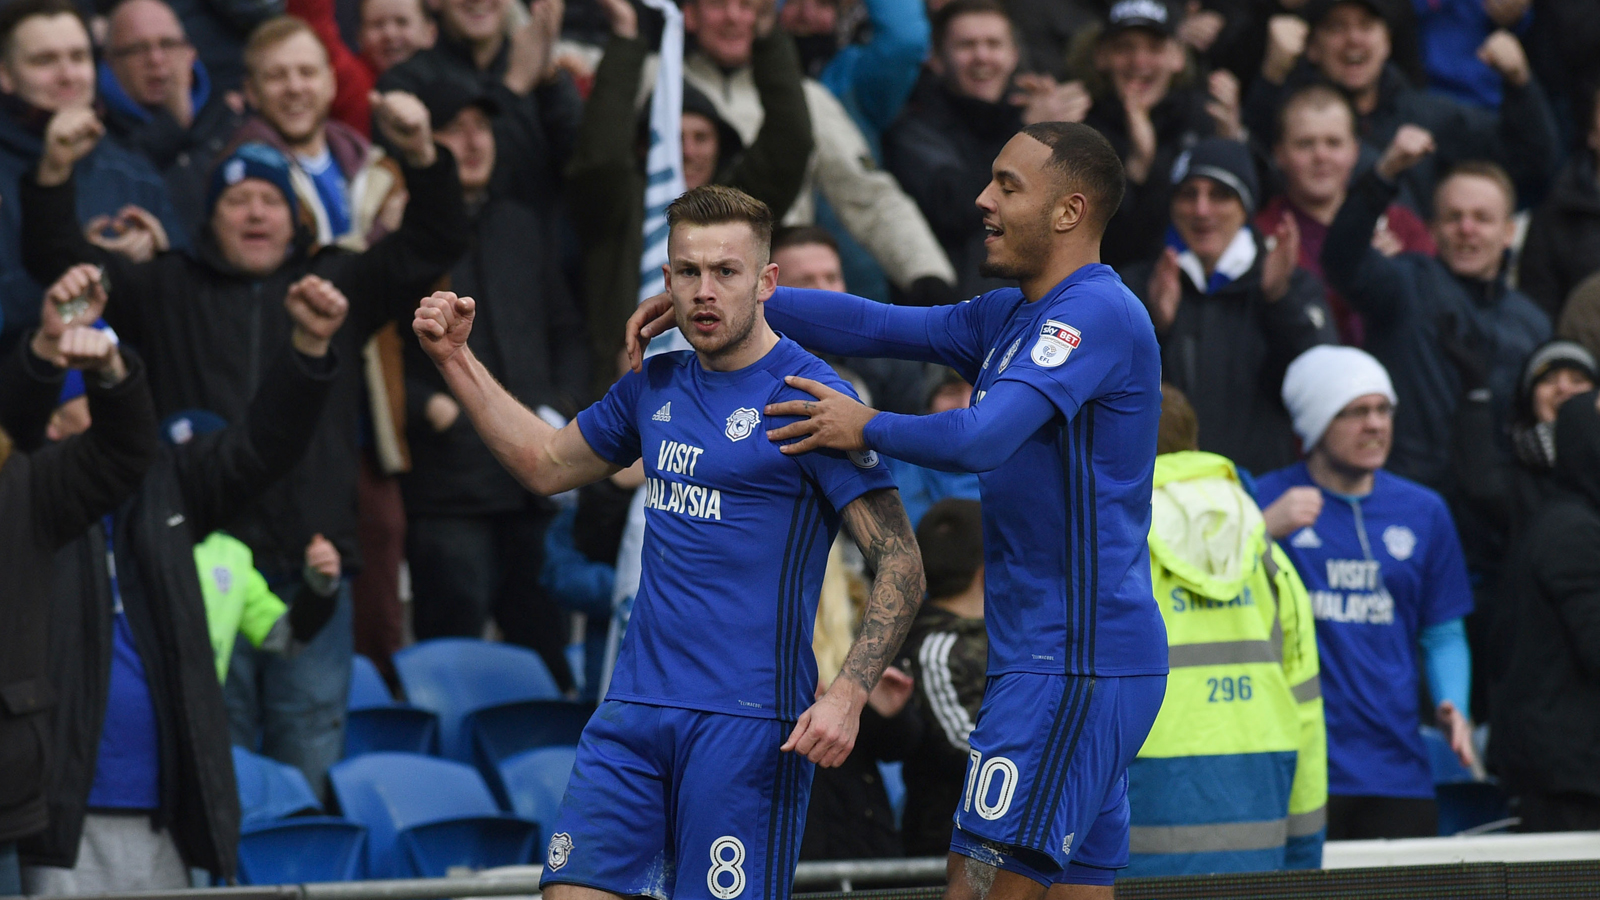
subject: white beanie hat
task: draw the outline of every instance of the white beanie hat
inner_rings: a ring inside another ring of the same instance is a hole
[[[1334,417],[1353,400],[1371,394],[1380,394],[1395,404],[1396,396],[1387,372],[1380,362],[1364,351],[1354,347],[1331,345],[1319,345],[1304,352],[1289,365],[1282,385],[1282,399],[1293,421],[1293,426],[1306,453],[1319,442]]]

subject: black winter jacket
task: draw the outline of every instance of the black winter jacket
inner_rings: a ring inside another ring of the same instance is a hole
[[[1432,133],[1438,151],[1406,171],[1400,179],[1404,202],[1428,216],[1432,208],[1433,190],[1439,178],[1457,164],[1469,160],[1491,160],[1505,167],[1522,197],[1539,197],[1559,166],[1559,141],[1552,111],[1539,84],[1532,80],[1520,89],[1506,84],[1499,112],[1466,105],[1445,96],[1414,88],[1392,62],[1381,74],[1378,103],[1372,112],[1359,117],[1357,129],[1369,159],[1378,159],[1402,124],[1415,124]],[[1244,123],[1264,149],[1276,138],[1278,109],[1296,89],[1324,81],[1319,70],[1303,60],[1280,87],[1258,77],[1247,93],[1243,109]]]
[[[562,173],[574,146],[583,104],[572,82],[564,75],[521,96],[504,86],[503,78],[508,67],[510,39],[485,69],[477,69],[470,48],[441,32],[434,47],[419,51],[409,59],[383,73],[378,82],[379,91],[400,90],[426,96],[425,86],[443,78],[465,79],[478,84],[494,101],[499,112],[493,117],[496,152],[495,169],[490,183],[493,195],[517,198],[543,215],[561,209]]]
[[[19,445],[0,465],[0,602],[5,627],[0,630],[0,842],[12,841],[42,831],[49,823],[44,778],[60,751],[49,733],[50,713],[58,698],[49,676],[54,556],[128,496],[157,454],[156,422],[141,364],[132,353],[125,355],[129,376],[113,388],[100,388],[93,377],[87,379],[87,395],[94,424],[86,433],[29,454]],[[49,417],[64,373],[33,358],[24,343],[0,365],[0,406],[6,416]],[[37,378],[51,386],[47,397],[22,389]]]
[[[148,263],[134,264],[89,245],[65,211],[72,209],[73,182],[42,189],[30,178],[23,179],[24,256],[36,278],[49,279],[76,262],[89,261],[107,266],[113,297],[105,316],[122,338],[147,356],[158,415],[165,416],[187,409],[207,409],[232,422],[239,419],[263,382],[271,363],[286,351],[293,325],[282,304],[288,286],[308,273],[324,276],[343,291],[351,304],[347,320],[333,340],[342,360],[360,360],[363,343],[386,321],[396,320],[408,334],[415,306],[464,251],[469,230],[453,159],[441,146],[435,166],[404,172],[410,197],[402,226],[361,254],[327,247],[311,255],[297,251],[276,273],[258,280],[238,272],[223,261],[208,228],[196,253],[164,253]],[[360,568],[355,536],[361,368],[342,366],[305,459],[282,481],[262,496],[229,530],[253,549],[257,568],[271,581],[299,579],[305,547],[313,534],[324,533],[337,547],[348,569]]]
[[[1000,150],[1022,128],[1021,108],[1003,100],[997,104],[951,93],[940,80],[925,73],[898,120],[883,134],[882,143],[885,165],[921,210],[957,273],[957,293],[967,298],[1014,283],[983,276],[978,271],[986,256],[983,215],[974,202],[990,181],[992,165]]]
[[[1387,469],[1455,499],[1450,477],[1454,419],[1462,391],[1459,373],[1439,344],[1440,326],[1453,320],[1462,344],[1481,348],[1486,355],[1488,387],[1492,393],[1498,433],[1504,433],[1526,357],[1551,335],[1548,317],[1525,296],[1499,281],[1489,284],[1461,280],[1435,257],[1412,252],[1389,258],[1370,246],[1374,226],[1399,190],[1370,171],[1357,179],[1329,230],[1322,251],[1322,267],[1330,282],[1366,320],[1366,349],[1386,367],[1398,398],[1393,447]]]
[[[1186,273],[1181,275],[1182,299],[1171,327],[1158,337],[1162,353],[1162,380],[1174,384],[1188,396],[1200,423],[1200,449],[1222,455],[1257,475],[1289,465],[1297,459],[1297,442],[1280,395],[1286,366],[1297,356],[1314,345],[1337,342],[1337,331],[1326,305],[1323,284],[1312,273],[1295,268],[1286,294],[1276,302],[1268,302],[1261,288],[1261,270],[1267,253],[1252,228],[1259,250],[1251,268],[1233,282],[1211,293],[1202,293]],[[1154,262],[1131,266],[1122,277],[1131,290],[1148,304],[1148,285]]]
[[[212,93],[207,103],[197,111],[190,126],[184,129],[166,109],[145,109],[149,118],[140,118],[130,110],[114,104],[107,104],[104,120],[108,131],[122,140],[126,146],[146,157],[160,173],[166,184],[174,210],[190,236],[200,234],[206,214],[205,201],[213,166],[246,118],[229,106],[221,90]]]
[[[1553,184],[1549,193],[1531,219],[1519,267],[1519,288],[1548,313],[1552,322],[1558,320],[1569,293],[1590,274],[1600,269],[1600,191],[1594,151],[1587,149],[1574,155]]]
[[[876,859],[904,856],[904,848],[877,762],[902,760],[916,746],[923,726],[913,703],[909,703],[897,715],[886,719],[869,706],[862,710],[856,745],[846,760],[835,768],[818,768],[814,777],[800,853],[802,860]]]
[[[528,208],[511,199],[490,199],[473,220],[471,247],[449,273],[449,290],[475,299],[478,307],[468,345],[493,376],[530,409],[546,404],[570,418],[589,389],[589,346],[578,307],[565,287],[548,226]],[[450,393],[442,377],[415,339],[405,341],[408,443],[412,454],[412,471],[402,479],[407,512],[413,515],[475,515],[523,509],[533,498],[493,456],[464,413],[445,432],[436,432],[426,419],[425,406],[434,393]]]
[[[118,586],[150,688],[158,724],[160,807],[152,813],[154,824],[170,829],[185,862],[226,878],[233,875],[241,814],[232,766],[226,705],[216,675],[204,604],[192,546],[229,522],[249,499],[265,490],[299,461],[334,383],[334,360],[304,358],[285,350],[241,421],[175,448],[164,448],[132,497],[116,511],[114,539]],[[98,522],[57,555],[48,670],[59,699],[50,717],[50,744],[56,751],[44,779],[51,822],[43,832],[22,842],[19,849],[29,865],[75,866],[106,713],[114,625],[103,530]]]
[[[1507,584],[1516,612],[1516,634],[1510,667],[1494,692],[1491,762],[1513,792],[1572,793],[1600,801],[1600,645],[1600,411],[1596,411],[1597,395],[1594,391],[1569,399],[1559,411],[1556,429],[1556,470],[1565,491],[1543,507],[1513,553]]]
[[[1200,91],[1175,87],[1149,112],[1157,143],[1155,156],[1144,184],[1127,181],[1125,195],[1102,240],[1101,261],[1114,267],[1130,265],[1160,254],[1171,215],[1172,173],[1177,158],[1201,139],[1213,135],[1215,123],[1205,109],[1206,95]],[[1114,94],[1096,97],[1084,121],[1105,136],[1122,160],[1127,161],[1131,145],[1124,106]]]

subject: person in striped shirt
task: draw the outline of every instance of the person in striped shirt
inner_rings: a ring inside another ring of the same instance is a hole
[[[920,742],[902,763],[907,795],[901,830],[907,856],[942,856],[950,846],[950,824],[963,792],[970,751],[968,736],[973,728],[984,693],[988,645],[984,619],[984,577],[981,505],[974,499],[947,498],[932,505],[920,520],[917,535],[930,592],[907,638],[901,666],[915,678],[914,699],[924,726]]]

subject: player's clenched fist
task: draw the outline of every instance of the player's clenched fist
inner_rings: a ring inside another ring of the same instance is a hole
[[[413,327],[424,350],[437,365],[443,366],[467,343],[475,311],[475,301],[469,297],[459,297],[453,292],[441,291],[424,298],[415,313]]]
[[[332,337],[342,325],[348,311],[348,300],[340,290],[327,280],[315,275],[307,275],[291,285],[285,297],[285,306],[295,324],[292,340],[296,349],[303,354],[320,357],[326,353]]]

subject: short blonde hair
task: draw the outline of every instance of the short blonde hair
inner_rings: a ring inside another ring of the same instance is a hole
[[[722,185],[708,184],[686,192],[671,203],[666,212],[669,229],[675,229],[680,225],[707,226],[731,223],[743,223],[748,225],[754,234],[755,245],[763,265],[770,260],[771,246],[774,222],[770,208],[763,202],[738,189]]]
[[[247,77],[255,78],[255,65],[261,54],[275,47],[296,35],[302,33],[310,35],[324,52],[325,60],[331,68],[331,60],[316,33],[306,21],[296,16],[284,15],[267,20],[255,28],[251,33],[243,50],[243,56]]]

